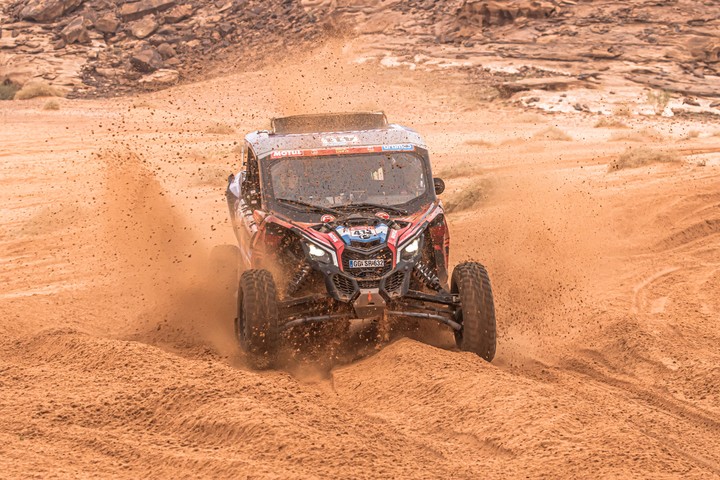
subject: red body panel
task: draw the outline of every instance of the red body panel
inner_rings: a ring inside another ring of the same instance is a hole
[[[268,231],[270,225],[275,224],[288,229],[297,228],[305,235],[336,252],[338,260],[342,255],[345,244],[338,234],[333,231],[325,233],[316,230],[317,223],[299,222],[287,220],[275,215],[269,215],[258,227],[258,231],[254,236],[251,249],[251,262],[253,268],[261,268],[264,261],[277,252],[278,243]],[[430,223],[439,215],[443,213],[442,206],[438,203],[433,203],[415,213],[395,219],[399,221],[408,222],[409,225],[399,230],[390,229],[388,234],[387,245],[393,254],[393,267],[395,267],[398,247],[416,235],[426,224]],[[447,247],[449,243],[448,229],[445,221],[440,225],[430,229],[436,249],[443,245]],[[446,269],[448,260],[444,254]],[[342,261],[339,266],[342,271]]]

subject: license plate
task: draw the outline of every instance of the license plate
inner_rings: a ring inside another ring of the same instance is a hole
[[[384,267],[386,261],[382,259],[369,259],[367,260],[349,260],[349,268],[367,268]]]

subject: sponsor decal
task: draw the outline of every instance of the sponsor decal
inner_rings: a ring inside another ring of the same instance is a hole
[[[331,222],[335,220],[335,217],[332,215],[328,214],[324,214],[323,216],[322,214],[321,221],[323,223],[327,223]]]
[[[377,217],[382,219],[387,220],[391,217],[390,216],[387,212],[381,211],[375,214]]]
[[[313,149],[276,150],[271,153],[271,158],[303,157],[335,155],[350,154],[379,153],[393,151],[414,151],[414,146],[410,144],[397,144],[399,145],[365,146],[341,146],[329,148]]]
[[[382,147],[382,151],[410,151],[414,150],[414,146],[410,144],[393,144],[389,145],[383,145]]]
[[[297,156],[302,156],[303,154],[303,150],[281,150],[277,151],[273,151],[271,156],[273,157],[271,158],[279,158]]]

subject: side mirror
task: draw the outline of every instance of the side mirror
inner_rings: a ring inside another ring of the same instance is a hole
[[[445,183],[442,179],[438,178],[434,178],[433,181],[435,192],[438,195],[443,193],[445,189]]]

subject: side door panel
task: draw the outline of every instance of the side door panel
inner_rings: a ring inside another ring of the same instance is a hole
[[[257,157],[250,146],[246,145],[247,158],[245,163],[246,167],[241,184],[241,194],[236,216],[240,221],[242,225],[241,232],[241,254],[242,260],[246,267],[250,268],[252,266],[253,244],[258,231],[258,227],[253,214],[256,209],[260,207],[260,194],[259,167]]]

